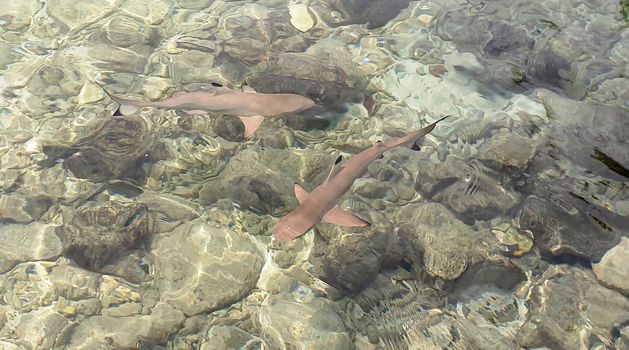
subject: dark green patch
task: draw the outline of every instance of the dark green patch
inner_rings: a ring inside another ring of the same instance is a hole
[[[512,80],[515,84],[519,85],[527,81],[525,74],[521,70],[517,68],[513,68],[512,71]]]
[[[561,28],[553,22],[549,20],[544,19],[540,19],[539,22],[544,26],[550,29],[561,31]]]
[[[620,3],[620,12],[623,18],[626,22],[629,22],[629,0],[621,0]]]
[[[618,162],[606,154],[599,150],[600,149],[594,148],[594,154],[590,156],[606,165],[608,169],[628,179],[629,179],[629,169],[626,168]]]

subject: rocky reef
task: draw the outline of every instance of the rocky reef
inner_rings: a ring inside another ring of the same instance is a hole
[[[461,2],[330,0],[204,0],[48,1],[22,0],[0,8],[0,296],[0,349],[167,349],[171,350],[280,349],[629,349],[629,163],[628,4],[626,0]],[[342,228],[323,222],[297,240],[280,245],[270,238],[275,222],[299,204],[292,190],[296,182],[310,191],[323,182],[338,156],[350,156],[377,142],[402,135],[451,114],[418,144],[420,151],[398,148],[379,158],[340,200],[339,206],[370,222],[367,228]],[[116,98],[156,101],[180,92],[206,91],[219,86],[240,90],[245,84],[260,93],[297,93],[315,101],[315,107],[278,118],[266,118],[253,137],[244,138],[244,125],[237,116],[149,107],[122,116]]]

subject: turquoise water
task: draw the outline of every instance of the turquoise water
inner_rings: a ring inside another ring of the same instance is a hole
[[[103,1],[27,0],[0,5],[0,349],[629,349],[629,219],[629,162],[628,3],[624,1],[465,1],[201,0]],[[283,244],[272,238],[276,223],[298,206],[294,183],[311,192],[325,182],[339,155],[346,160],[377,143],[397,138],[451,114],[418,143],[419,151],[400,147],[387,151],[338,200],[339,207],[371,225],[353,229],[322,222],[302,236]],[[121,108],[120,101],[162,101],[178,93],[202,92],[233,97],[230,110],[211,106],[192,114],[185,108]],[[276,94],[295,94],[311,99],[316,105],[279,115],[265,112],[290,106]],[[247,105],[268,116],[249,138],[239,114]],[[266,102],[254,104],[253,92],[272,95]]]

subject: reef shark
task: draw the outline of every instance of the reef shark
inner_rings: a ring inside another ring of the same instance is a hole
[[[303,235],[321,221],[345,227],[368,227],[370,223],[348,212],[344,211],[337,206],[338,200],[351,186],[356,179],[365,175],[368,167],[371,162],[382,157],[384,152],[399,146],[403,146],[418,150],[416,142],[433,130],[437,123],[450,116],[446,116],[419,130],[410,133],[400,138],[383,142],[379,142],[344,161],[341,156],[338,157],[326,180],[309,194],[301,185],[295,183],[294,188],[295,195],[299,203],[298,207],[279,220],[273,231],[273,236],[277,242],[286,242]]]
[[[153,107],[182,109],[191,114],[210,111],[230,115],[238,116],[245,126],[244,137],[250,137],[261,124],[265,117],[278,117],[289,113],[301,111],[314,106],[314,101],[306,97],[295,94],[270,94],[256,93],[253,88],[244,85],[243,92],[220,86],[214,86],[210,91],[177,93],[166,99],[159,101],[147,101],[123,99],[111,96],[114,100],[120,104],[120,113],[126,115],[135,113],[139,108],[148,106]]]

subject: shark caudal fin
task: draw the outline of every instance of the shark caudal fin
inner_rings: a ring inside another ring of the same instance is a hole
[[[142,101],[136,101],[124,99],[119,98],[112,95],[104,89],[102,90],[115,102],[119,104],[119,106],[114,115],[121,115],[123,116],[135,114],[146,104]]]
[[[127,103],[117,101],[120,105],[119,109],[118,110],[122,116],[135,114],[140,110],[141,106],[130,104],[125,104]]]
[[[399,146],[403,146],[413,150],[419,151],[420,147],[416,145],[416,142],[432,131],[438,123],[451,116],[449,115],[444,117],[419,130],[412,132],[401,138],[396,140],[392,140],[382,143],[388,148],[393,148]]]

